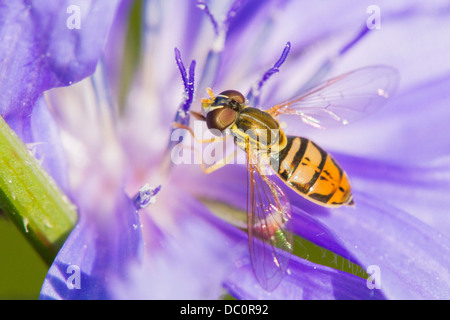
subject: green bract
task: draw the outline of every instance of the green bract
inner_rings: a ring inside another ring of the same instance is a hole
[[[75,207],[58,187],[54,181],[42,168],[38,161],[33,157],[24,144],[0,116],[0,207],[25,235],[47,263],[51,264],[58,251],[77,221],[77,213]]]

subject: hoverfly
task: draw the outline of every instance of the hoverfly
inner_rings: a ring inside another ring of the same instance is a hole
[[[279,123],[284,119],[301,121],[315,128],[324,129],[349,124],[376,111],[396,89],[399,74],[395,69],[385,66],[371,66],[352,71],[323,82],[292,98],[279,103],[267,110],[263,110],[247,105],[246,99],[239,91],[227,90],[215,96],[211,89],[207,89],[210,98],[202,99],[202,113],[190,111],[195,118],[206,122],[208,128],[218,130],[223,133],[231,133],[237,146],[246,152],[247,162],[247,221],[250,257],[255,276],[265,290],[272,291],[277,287],[286,272],[293,246],[291,211],[289,199],[271,176],[264,173],[267,169],[273,170],[277,177],[298,194],[319,205],[331,208],[354,204],[349,180],[345,172],[330,154],[308,139],[296,136],[286,136]]]

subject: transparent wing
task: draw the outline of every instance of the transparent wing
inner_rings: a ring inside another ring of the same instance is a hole
[[[261,166],[269,164],[262,164],[255,156],[248,152],[248,197],[247,210],[249,246],[251,261],[255,276],[264,289],[270,291],[274,290],[278,285],[284,276],[289,262],[289,253],[291,253],[293,248],[293,239],[290,204],[287,198],[281,189],[271,180],[269,176],[263,174]]]
[[[323,129],[352,123],[373,113],[378,110],[395,91],[397,87],[399,79],[398,73],[394,68],[386,66],[372,66],[355,70],[336,77],[321,83],[301,94],[292,98],[282,102],[267,110],[268,113],[282,121],[286,120],[282,116],[295,116],[300,117],[303,122],[316,128]]]

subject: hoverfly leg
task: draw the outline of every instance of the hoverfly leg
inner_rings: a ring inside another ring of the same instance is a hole
[[[220,161],[215,163],[209,167],[205,167],[202,155],[200,151],[191,146],[190,149],[194,151],[197,155],[200,160],[200,165],[202,170],[205,174],[209,174],[223,167],[228,164],[233,163],[233,159],[237,156],[237,149],[232,153],[225,158]],[[231,136],[228,135],[220,137],[216,137],[209,139],[198,139],[195,135],[193,130],[189,127],[185,125],[177,123],[173,123],[173,127],[187,130],[196,141],[202,144],[217,142],[225,140]]]
[[[189,148],[196,153],[197,156],[200,160],[200,166],[202,170],[205,174],[209,174],[223,167],[228,164],[233,163],[233,159],[237,156],[237,149],[219,162],[217,162],[212,165],[208,167],[206,167],[203,161],[202,155],[200,151],[196,149],[192,146],[191,147],[185,146],[182,148]]]
[[[196,141],[202,144],[207,143],[218,142],[227,138],[226,136],[224,137],[216,137],[208,139],[198,139],[191,128],[185,125],[178,123],[174,122],[176,123],[173,123],[173,127],[176,128],[183,129],[187,130]]]
[[[206,168],[203,163],[202,161],[201,165],[202,170],[205,174],[209,174],[223,167],[228,164],[233,163],[235,162],[231,161],[237,156],[237,148],[233,153],[229,154],[225,159],[223,159],[219,162],[214,163],[214,164],[209,167]]]

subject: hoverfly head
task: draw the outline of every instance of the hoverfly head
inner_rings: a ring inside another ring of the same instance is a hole
[[[245,99],[243,95],[237,91],[233,90],[228,90],[221,93],[213,99],[207,110],[206,116],[205,116],[207,125],[210,130],[213,134],[217,135],[221,134],[221,132],[230,127],[235,123],[238,118],[241,111],[245,105]],[[215,130],[211,130],[212,129],[217,129]]]
[[[235,90],[226,90],[221,93],[216,97],[215,97],[214,101],[211,106],[213,107],[218,106],[222,106],[227,107],[233,110],[234,111],[239,112],[244,108],[245,104],[245,97],[239,92]]]

